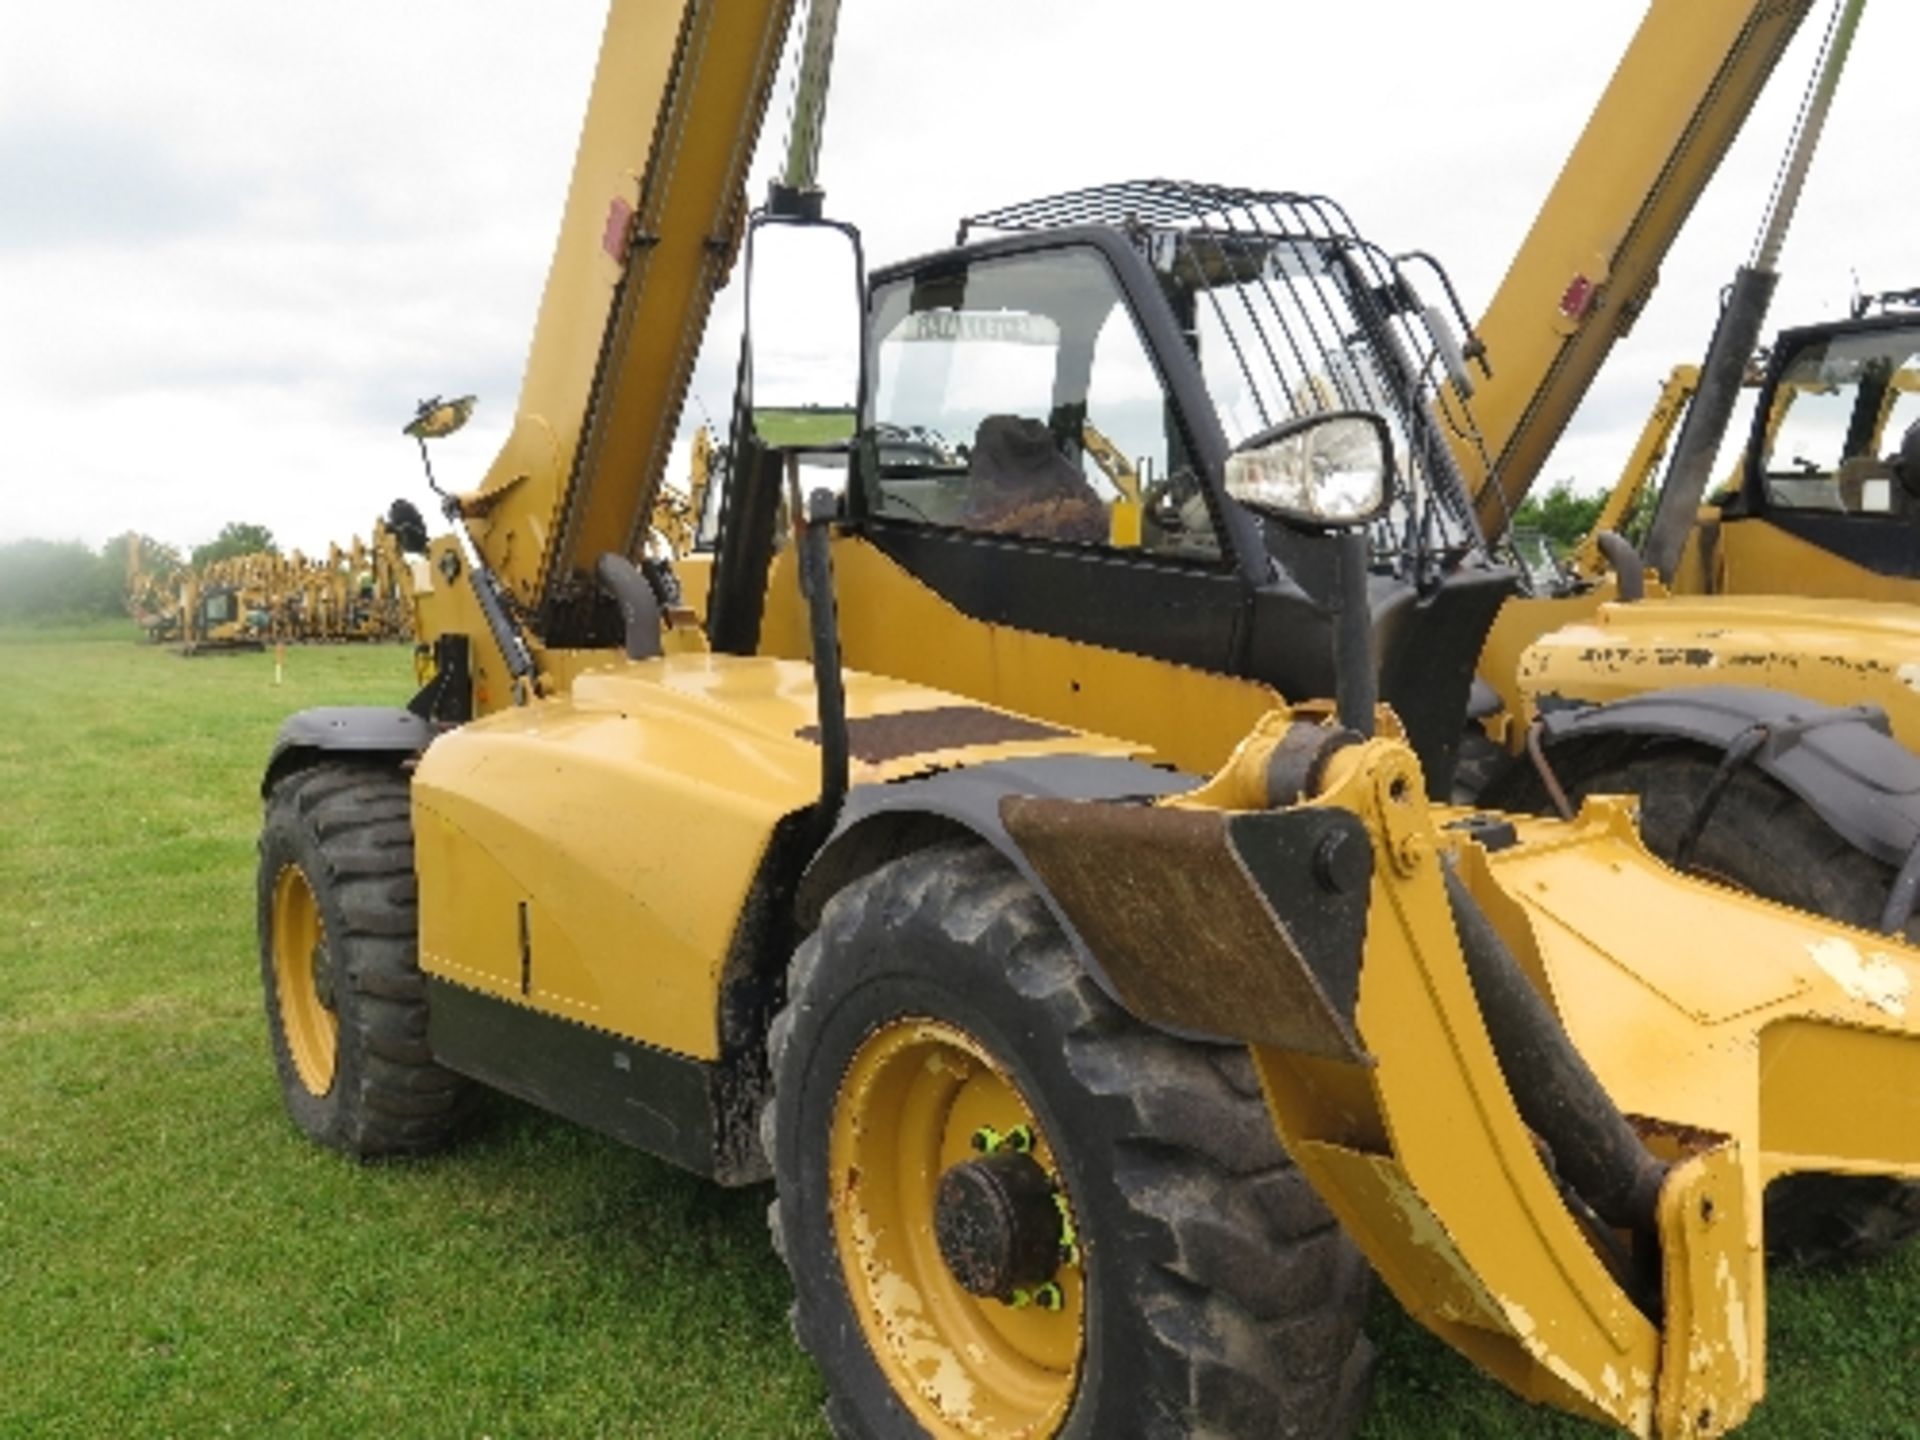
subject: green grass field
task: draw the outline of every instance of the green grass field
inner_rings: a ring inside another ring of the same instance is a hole
[[[411,677],[402,648],[295,649],[277,688],[270,653],[180,659],[106,627],[0,639],[0,1167],[0,1436],[818,1437],[820,1380],[786,1335],[786,1280],[765,1239],[765,1190],[729,1194],[513,1103],[497,1101],[461,1149],[428,1163],[363,1167],[309,1147],[284,1120],[266,1047],[252,928],[257,776],[279,718],[303,705],[403,700]],[[1771,1293],[1773,1395],[1747,1432],[1756,1437],[1920,1436],[1920,1246],[1896,1262],[1844,1276],[1780,1276]],[[1368,1437],[1600,1435],[1509,1399],[1381,1303],[1373,1325],[1385,1354]]]

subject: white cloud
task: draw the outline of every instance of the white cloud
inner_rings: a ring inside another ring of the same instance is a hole
[[[557,221],[605,7],[589,0],[262,5],[231,0],[69,0],[12,12],[0,61],[0,414],[9,440],[0,533],[101,538],[131,525],[186,545],[235,518],[266,522],[285,543],[313,548],[363,529],[394,494],[423,495],[416,453],[397,431],[423,394],[479,392],[476,424],[437,454],[447,480],[472,484],[505,434]],[[1432,249],[1451,267],[1471,311],[1482,309],[1641,14],[1633,0],[1570,10],[1523,0],[1311,6],[1256,0],[1189,0],[1178,9],[1078,0],[846,0],[823,168],[833,211],[862,225],[876,261],[943,246],[968,211],[1096,181],[1160,174],[1329,192],[1388,247]],[[1774,320],[1824,319],[1843,309],[1856,272],[1869,290],[1913,284],[1902,153],[1914,109],[1902,67],[1920,34],[1911,6],[1870,10],[1788,253]],[[1547,474],[1610,480],[1669,365],[1704,346],[1720,287],[1745,256],[1826,15],[1821,6],[1668,263],[1653,305],[1610,363]],[[723,302],[694,389],[709,412],[725,416],[737,343],[738,309]],[[784,95],[768,126],[784,131]]]

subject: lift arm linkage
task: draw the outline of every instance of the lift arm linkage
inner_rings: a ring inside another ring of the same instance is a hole
[[[1249,1044],[1287,1149],[1411,1314],[1518,1394],[1648,1437],[1716,1436],[1738,1425],[1764,1393],[1763,1187],[1791,1170],[1920,1177],[1920,949],[1679,875],[1645,851],[1626,801],[1591,799],[1573,823],[1485,817],[1428,806],[1415,757],[1392,738],[1328,749],[1298,739],[1312,727],[1276,711],[1203,789],[1151,806],[1024,800],[1004,809],[1008,827],[1069,919],[1094,947],[1119,997],[1144,1018]],[[1303,801],[1274,792],[1290,752],[1320,755]],[[1107,924],[1116,893],[1154,895],[1160,923]],[[1648,934],[1713,937],[1740,965],[1703,965],[1696,946],[1649,946]],[[1182,935],[1179,965],[1166,964],[1165,935]]]

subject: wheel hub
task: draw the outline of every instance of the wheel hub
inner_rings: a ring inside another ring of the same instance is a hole
[[[1030,1102],[982,1043],[950,1022],[905,1016],[869,1032],[849,1061],[836,1094],[829,1141],[827,1199],[848,1295],[870,1351],[892,1390],[930,1440],[1042,1440],[1060,1435],[1080,1383],[1086,1332],[1087,1279],[1079,1261],[1072,1197]]]
[[[1062,1261],[1062,1218],[1049,1175],[1029,1153],[997,1152],[956,1164],[942,1175],[936,1198],[935,1233],[941,1256],[954,1279],[972,1295],[1012,1303],[1020,1292],[1034,1290],[1052,1277]]]

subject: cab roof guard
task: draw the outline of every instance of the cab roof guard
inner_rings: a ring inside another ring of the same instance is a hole
[[[1323,196],[1154,178],[1092,187],[978,213],[960,222],[958,244],[975,231],[1031,232],[1087,225],[1108,227],[1126,234],[1164,281],[1181,322],[1194,336],[1214,331],[1232,352],[1228,385],[1238,389],[1245,417],[1237,427],[1249,434],[1304,416],[1340,410],[1370,410],[1397,419],[1404,497],[1374,532],[1375,558],[1422,574],[1482,549],[1468,491],[1452,459],[1446,433],[1477,446],[1478,429],[1467,401],[1465,358],[1485,359],[1443,268],[1423,252],[1397,257],[1362,237],[1342,206]],[[1408,279],[1402,262],[1417,262],[1438,277],[1467,344],[1461,348],[1442,309],[1425,305]]]

